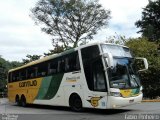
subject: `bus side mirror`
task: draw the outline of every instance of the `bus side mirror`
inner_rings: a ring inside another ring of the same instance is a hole
[[[108,67],[111,68],[114,66],[113,57],[111,53],[105,53],[101,55],[106,59],[108,63]]]
[[[140,72],[145,71],[148,69],[148,62],[146,58],[137,57],[136,59],[137,65],[139,69],[138,71]]]

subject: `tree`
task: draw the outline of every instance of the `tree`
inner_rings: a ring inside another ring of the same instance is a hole
[[[5,60],[5,59],[0,56],[0,92],[6,92],[7,79],[7,75],[9,70],[10,69],[21,66],[22,64],[22,63],[14,61],[10,62]]]
[[[73,48],[77,46],[82,43],[83,44],[87,40],[91,40],[98,30],[100,30],[103,26],[107,26],[109,18],[110,18],[110,12],[109,10],[105,10],[98,2],[98,0],[39,0],[34,8],[31,9],[32,14],[31,15],[36,24],[40,25],[41,24],[43,25],[41,29],[44,32],[52,36],[53,38],[53,44],[56,45],[56,44],[61,45],[66,49]]]
[[[33,61],[40,59],[41,55],[27,55],[27,57],[26,55],[27,59],[22,59],[24,65],[25,64],[26,64]]]
[[[123,45],[129,40],[125,38],[127,37],[120,35],[117,34],[117,32],[114,36],[110,36],[106,38],[106,43],[110,43],[115,44]]]
[[[54,54],[60,53],[64,51],[65,50],[62,44],[61,46],[57,44],[57,46],[56,44],[53,50],[49,50],[49,52],[48,53],[44,53],[44,56],[48,56]]]
[[[137,27],[141,29],[142,30],[138,31],[142,33],[142,36],[146,37],[151,41],[160,41],[160,0],[153,1],[149,0],[149,1],[148,5],[144,8],[143,9],[142,15],[142,19],[137,21],[135,24]]]
[[[16,61],[11,61],[10,63],[9,61],[9,65],[8,69],[10,69],[22,66],[23,64],[23,63]]]
[[[0,93],[4,88],[5,87],[7,80],[6,82],[7,74],[6,66],[6,62],[1,56],[0,58]]]
[[[157,44],[153,42],[149,42],[148,39],[144,38],[135,38],[137,39],[132,39],[128,40],[125,44],[131,49],[135,57],[143,57],[147,58],[149,65],[149,69],[147,71],[143,72],[140,73],[140,77],[142,82],[143,87],[144,97],[153,98],[157,98],[155,97],[160,96],[160,86],[159,88],[160,80],[160,62],[160,57],[158,56],[157,45]]]
[[[158,47],[160,46],[153,42],[151,42],[146,38],[134,38],[126,39],[124,36],[118,35],[110,37],[109,37],[106,42],[108,43],[121,44],[129,47],[132,52],[135,58],[136,57],[143,57],[147,58],[149,65],[149,69],[147,71],[143,72],[139,72],[140,77],[143,88],[144,97],[147,98],[155,98],[159,96],[160,96],[160,86],[159,88],[160,80],[160,74],[159,76],[160,70],[160,59],[159,52],[157,48]]]

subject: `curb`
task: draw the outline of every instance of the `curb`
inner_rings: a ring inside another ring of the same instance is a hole
[[[155,100],[157,99],[153,100],[142,100],[142,102],[160,102],[160,99]]]

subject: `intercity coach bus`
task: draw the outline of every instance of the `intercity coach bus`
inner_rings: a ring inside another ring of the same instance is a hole
[[[63,52],[59,54],[49,56],[29,63],[20,67],[13,69],[9,70],[8,77],[8,97],[10,102],[14,102],[19,105],[24,106],[27,104],[37,104],[59,106],[66,106],[71,107],[75,111],[79,111],[83,108],[90,108],[105,109],[121,107],[141,102],[143,94],[142,93],[142,86],[138,74],[141,71],[148,70],[148,61],[144,58],[134,58],[131,53],[128,47],[114,44],[102,43],[94,43],[85,45]],[[139,70],[137,69],[136,60],[140,60],[143,65],[143,69]]]

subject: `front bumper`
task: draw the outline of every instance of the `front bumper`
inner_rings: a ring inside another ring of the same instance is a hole
[[[137,103],[141,103],[143,95],[144,94],[139,94],[138,96],[125,98],[121,97],[108,96],[108,102],[110,103],[108,107],[109,108],[115,108],[124,107],[130,105],[136,104]]]

